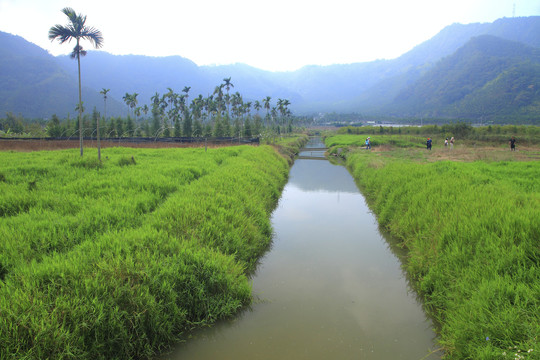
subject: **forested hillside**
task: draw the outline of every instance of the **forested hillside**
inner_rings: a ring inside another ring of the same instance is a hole
[[[417,81],[403,89],[396,97],[390,107],[393,112],[407,116],[480,118],[498,120],[506,116],[534,116],[539,114],[540,96],[539,82],[540,78],[540,48],[533,48],[524,44],[487,35],[474,38],[453,54],[443,59]]]

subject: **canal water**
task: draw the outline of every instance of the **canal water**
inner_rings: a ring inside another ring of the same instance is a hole
[[[323,157],[324,150],[312,150],[325,144],[312,140],[291,168],[289,181],[284,190],[278,206],[271,217],[275,233],[271,250],[265,255],[252,278],[255,300],[253,305],[233,320],[220,322],[213,327],[197,331],[192,338],[164,358],[169,360],[190,359],[228,359],[243,360],[254,359],[365,360],[369,359],[386,360],[404,359],[408,360],[441,359],[437,353],[430,353],[436,346],[432,322],[424,313],[401,268],[399,260],[379,231],[376,220],[345,167],[333,165]]]

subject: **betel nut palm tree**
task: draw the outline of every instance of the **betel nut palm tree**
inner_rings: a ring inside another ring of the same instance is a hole
[[[227,78],[223,78],[224,84],[221,85],[226,88],[227,94],[226,99],[227,107],[227,111],[228,119],[230,116],[229,108],[230,102],[229,91],[231,87],[235,87],[234,86],[231,82],[231,77]]]
[[[265,127],[268,123],[270,118],[269,111],[270,113],[271,104],[270,102],[272,98],[269,96],[267,96],[267,97],[263,99],[264,107],[267,111],[267,113],[265,119]]]
[[[107,94],[110,90],[111,89],[102,88],[102,89],[99,94],[102,94],[104,98],[104,120],[105,122],[107,118],[106,116],[107,112],[106,114],[107,107],[106,109]],[[98,160],[101,161],[101,155],[100,136],[99,119],[98,117],[97,124],[97,136],[98,156]]]
[[[48,36],[51,41],[58,39],[61,45],[66,42],[69,42],[74,39],[76,40],[76,44],[70,56],[73,59],[77,59],[78,69],[79,115],[80,156],[83,156],[83,137],[82,114],[81,76],[80,57],[86,55],[86,52],[80,44],[80,40],[89,40],[97,49],[103,45],[103,38],[101,32],[93,27],[87,26],[86,24],[86,16],[77,13],[71,8],[67,7],[61,10],[69,19],[68,25],[64,26],[58,24],[50,28]]]

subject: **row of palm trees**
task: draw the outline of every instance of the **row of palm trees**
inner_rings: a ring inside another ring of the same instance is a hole
[[[126,93],[123,99],[128,107],[128,119],[131,111],[136,119],[144,112],[144,116],[151,110],[153,121],[153,131],[163,130],[163,136],[169,136],[171,129],[175,129],[175,135],[179,135],[180,123],[185,136],[191,136],[193,121],[197,124],[200,122],[208,124],[213,123],[218,129],[223,120],[225,130],[230,124],[231,114],[237,126],[240,121],[245,126],[244,120],[249,120],[252,106],[258,112],[263,106],[266,110],[265,125],[273,123],[279,112],[282,125],[291,114],[288,107],[291,103],[285,99],[279,99],[276,108],[270,105],[271,97],[267,97],[262,100],[262,104],[258,100],[254,102],[244,102],[240,93],[236,92],[230,96],[230,90],[235,87],[230,78],[224,78],[222,84],[216,87],[212,95],[205,98],[201,95],[189,102],[189,95],[190,87],[185,86],[180,95],[176,93],[170,88],[162,97],[157,93],[151,97],[151,108],[146,105],[138,107],[137,93],[130,94]],[[62,44],[76,39],[76,44],[71,54],[72,58],[78,60],[79,102],[77,106],[80,144],[80,155],[83,156],[83,105],[81,93],[81,75],[80,58],[87,54],[80,44],[80,40],[89,40],[97,49],[103,45],[103,37],[100,31],[92,27],[86,25],[86,16],[77,13],[71,8],[67,7],[61,10],[68,18],[69,22],[66,26],[57,24],[49,29],[49,38],[52,42],[56,39]],[[103,88],[100,92],[104,98],[104,111],[106,120],[106,108],[109,89]],[[100,142],[99,117],[97,127],[98,158],[101,158]]]
[[[190,137],[257,136],[264,132],[267,136],[273,131],[277,133],[290,132],[294,120],[295,124],[299,119],[291,117],[288,100],[278,99],[276,106],[272,106],[270,95],[261,100],[244,102],[242,96],[239,92],[228,95],[223,93],[224,85],[216,86],[215,93],[206,97],[199,95],[188,103],[190,87],[185,87],[182,94],[176,94],[171,88],[162,96],[158,93],[151,97],[151,105],[138,106],[138,93],[126,93],[123,98],[128,110],[128,117],[107,117],[107,101],[110,90],[103,88],[100,92],[104,99],[103,118],[95,108],[91,115],[83,115],[83,135],[92,137],[99,134],[102,126],[106,137],[142,136],[149,137]],[[66,119],[62,122],[54,115],[46,131],[50,136],[57,137],[67,134],[72,135],[80,130],[80,126]],[[266,109],[266,115],[261,116],[260,109]]]
[[[163,119],[165,128],[172,128],[177,122],[196,121],[209,122],[213,124],[215,119],[219,117],[225,117],[230,120],[238,119],[243,120],[250,116],[253,108],[258,113],[263,106],[266,110],[265,125],[274,124],[279,121],[278,125],[283,125],[285,121],[292,114],[289,108],[290,102],[286,99],[279,99],[275,107],[271,106],[271,97],[267,96],[261,102],[257,100],[244,102],[241,94],[237,91],[231,95],[228,93],[224,94],[223,89],[229,89],[234,86],[231,82],[231,77],[224,79],[224,83],[215,87],[214,93],[206,97],[200,95],[189,102],[189,92],[191,88],[187,86],[182,90],[183,94],[175,93],[172,88],[167,88],[168,92],[162,95],[157,92],[151,98],[151,108],[146,105],[138,106],[137,93],[130,94],[126,93],[123,98],[128,108],[128,117],[130,108],[137,121],[141,114],[147,115],[150,111],[155,119]],[[100,92],[104,95],[105,107],[107,98],[106,93],[109,89],[104,89]]]

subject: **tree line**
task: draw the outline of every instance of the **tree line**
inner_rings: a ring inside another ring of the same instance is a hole
[[[239,91],[231,94],[226,89],[234,86],[227,77],[224,83],[215,87],[214,93],[206,97],[200,95],[190,100],[189,95],[190,87],[185,87],[180,94],[171,89],[161,95],[157,92],[150,98],[150,104],[140,105],[137,93],[126,93],[123,99],[128,110],[127,116],[106,117],[107,96],[108,88],[101,91],[104,99],[103,114],[95,108],[90,114],[82,115],[82,133],[84,137],[96,137],[99,123],[102,137],[107,138],[136,137],[243,137],[260,136],[264,133],[282,134],[292,132],[296,119],[289,108],[290,102],[285,99],[278,99],[275,105],[271,102],[272,98],[268,96],[261,100],[245,101]],[[61,119],[54,114],[44,126],[43,130],[48,137],[70,137],[80,131],[79,122],[69,117]],[[25,128],[24,119],[18,118],[12,114],[8,114],[7,118],[0,120],[0,130],[22,133]]]
[[[81,132],[83,137],[96,137],[99,130],[103,138],[142,137],[244,137],[290,133],[297,124],[306,120],[292,116],[289,100],[279,98],[274,105],[270,96],[254,101],[245,101],[238,91],[230,93],[234,86],[230,77],[224,79],[222,84],[215,87],[214,92],[206,97],[200,95],[190,100],[190,87],[186,86],[179,94],[171,88],[167,88],[167,92],[160,95],[157,91],[150,99],[150,104],[139,105],[138,93],[125,93],[123,99],[128,111],[127,116],[107,117],[107,102],[109,89],[103,88],[100,92],[103,96],[103,114],[95,107],[91,113],[86,113],[83,104],[81,122],[76,118],[67,117],[62,119],[55,114],[46,122],[38,122],[22,118],[11,113],[7,113],[5,118],[0,118],[0,131],[4,134],[41,137],[45,136],[69,138]],[[74,109],[80,111],[78,105]]]

